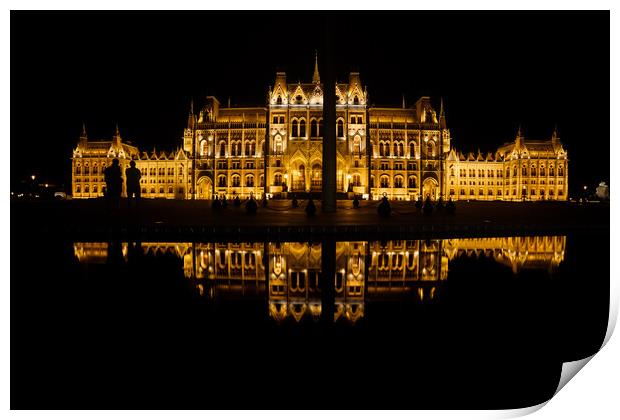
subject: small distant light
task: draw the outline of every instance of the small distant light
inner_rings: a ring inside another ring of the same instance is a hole
[[[48,188],[49,185],[46,183],[45,186],[45,188]]]
[[[34,181],[36,177],[35,175],[31,175],[31,179]]]
[[[587,188],[587,187],[585,184],[583,188],[585,191]]]

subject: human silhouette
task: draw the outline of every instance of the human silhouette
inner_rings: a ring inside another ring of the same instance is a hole
[[[378,214],[381,216],[386,217],[390,216],[391,212],[391,206],[388,200],[387,195],[385,192],[380,203],[377,208]]]
[[[127,197],[130,198],[140,199],[141,194],[140,187],[141,171],[136,167],[136,163],[133,159],[130,163],[130,167],[126,169],[125,173],[126,177],[126,183]]]
[[[423,208],[423,212],[425,215],[429,215],[432,214],[433,210],[433,206],[430,194],[427,194],[426,200],[425,200]]]
[[[311,197],[310,197],[306,206],[305,211],[308,216],[314,216],[316,213],[317,208],[313,201]]]
[[[106,194],[111,203],[118,203],[121,195],[122,187],[122,179],[121,170],[118,159],[114,158],[111,166],[107,167],[104,172],[104,177],[106,184]]]

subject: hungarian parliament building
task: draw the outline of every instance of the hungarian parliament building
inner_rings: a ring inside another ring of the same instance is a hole
[[[115,134],[109,140],[90,140],[84,128],[72,157],[72,194],[74,198],[93,198],[103,196],[105,191],[104,170],[115,158],[119,159],[123,173],[133,159],[142,175],[141,188],[142,197],[176,199],[211,199],[215,197],[240,198],[284,197],[322,191],[323,90],[316,61],[311,83],[288,83],[286,73],[277,72],[273,87],[269,87],[266,105],[253,107],[224,107],[214,96],[208,96],[196,113],[192,104],[180,144],[176,150],[147,152],[124,140],[117,126]],[[566,200],[568,193],[568,156],[555,129],[549,140],[531,140],[524,137],[520,127],[513,141],[504,143],[494,152],[462,153],[453,148],[442,100],[438,112],[429,97],[421,97],[411,106],[379,107],[369,106],[367,89],[363,87],[359,73],[351,72],[347,83],[336,83],[336,188],[342,197],[355,195],[367,199],[415,200],[419,198],[466,200]]]

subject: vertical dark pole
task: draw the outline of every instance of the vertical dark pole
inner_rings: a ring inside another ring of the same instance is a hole
[[[373,154],[373,148],[371,140],[371,129],[370,118],[369,105],[366,101],[366,154],[367,176],[368,199],[372,201],[371,180],[372,173],[371,166],[371,162]]]
[[[196,200],[196,143],[196,124],[195,121],[192,127],[192,160],[192,200]]]
[[[269,283],[270,271],[269,247],[269,242],[265,241],[263,244],[263,250],[262,261],[264,269],[265,293],[266,304],[266,308],[267,314],[269,314],[270,292],[270,287]]]
[[[215,176],[216,172],[215,168],[216,166],[215,162],[216,160],[216,133],[214,129],[211,134],[212,138],[211,143],[212,141],[211,160],[211,173],[212,183],[211,200],[213,200],[215,196],[215,186],[216,180]]]
[[[321,71],[323,78],[323,124],[322,143],[322,158],[323,162],[322,173],[322,212],[336,212],[336,175],[337,171],[336,150],[336,127],[335,78],[333,72],[333,57],[331,43],[331,29],[330,18],[326,17],[324,24],[324,58],[321,60],[323,69]]]
[[[270,115],[269,110],[269,95],[268,95],[266,112],[265,121],[265,138],[263,156],[263,161],[264,166],[263,171],[263,200],[266,200],[266,195],[268,191],[268,174],[269,152],[269,142],[270,136],[269,127],[270,123],[269,119]]]
[[[321,278],[320,276],[322,310],[321,311],[321,322],[326,325],[330,325],[334,322],[335,304],[335,290],[336,248],[334,239],[327,239],[322,241],[321,246]]]

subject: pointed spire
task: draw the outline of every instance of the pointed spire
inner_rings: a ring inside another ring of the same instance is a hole
[[[522,145],[523,136],[522,133],[522,129],[521,124],[519,124],[516,138],[515,145],[517,149],[521,149]]]
[[[231,98],[229,95],[228,100],[228,108],[232,107],[231,106]]]
[[[318,53],[315,49],[315,64],[313,77],[312,81],[316,84],[320,83],[320,79],[318,67]]]
[[[402,94],[402,107],[403,109],[406,108],[405,96],[406,95]]]
[[[80,138],[85,139],[87,139],[87,135],[85,123],[83,122],[82,132],[81,133]]]
[[[121,148],[121,141],[122,143],[119,127],[117,122],[116,124],[114,137],[113,135],[113,142],[112,142],[114,146],[115,147],[119,149]]]
[[[554,147],[557,147],[559,144],[559,137],[558,133],[557,124],[554,126],[554,130],[552,134],[551,142]]]
[[[440,100],[440,115],[439,120],[440,128],[444,129],[448,128],[447,127],[444,108],[443,97],[441,97]]]
[[[194,104],[193,98],[191,98],[190,103],[190,109],[188,117],[188,123],[187,128],[189,128],[193,129],[195,124]]]

